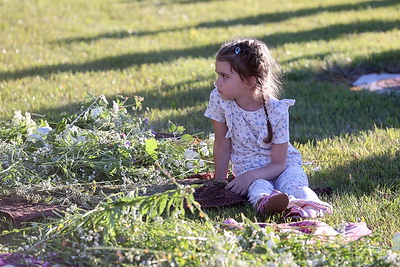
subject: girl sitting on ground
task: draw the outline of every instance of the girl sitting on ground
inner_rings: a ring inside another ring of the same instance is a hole
[[[214,149],[214,158],[215,176],[217,180],[227,180],[229,162],[233,163],[232,172],[236,178],[226,185],[227,189],[239,195],[247,195],[251,204],[263,215],[290,210],[286,216],[294,218],[316,218],[332,212],[331,205],[320,200],[316,194],[308,187],[308,179],[301,166],[302,162],[300,153],[289,143],[289,119],[288,108],[296,101],[288,99],[278,100],[277,97],[281,89],[280,74],[280,66],[271,56],[267,45],[261,41],[254,39],[243,39],[226,43],[222,45],[216,56],[215,69],[218,77],[214,84],[215,88],[211,93],[205,116],[212,119],[215,134]]]

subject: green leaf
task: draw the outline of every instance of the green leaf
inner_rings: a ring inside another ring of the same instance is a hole
[[[177,127],[173,122],[169,121],[169,125],[168,130],[170,132],[175,132],[177,129]]]
[[[159,203],[158,202],[159,207],[158,205],[158,212],[160,216],[164,211],[167,203],[168,198],[166,194],[165,196],[167,197],[162,196]]]
[[[156,139],[152,138],[145,140],[145,149],[148,154],[155,160],[157,159],[157,154],[156,150],[158,146],[158,143]]]
[[[182,141],[190,142],[195,140],[195,139],[192,135],[188,134],[184,134],[181,138]]]

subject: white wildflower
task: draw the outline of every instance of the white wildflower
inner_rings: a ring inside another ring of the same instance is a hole
[[[27,128],[27,135],[32,135],[33,133],[33,129],[31,128]]]
[[[100,101],[100,104],[103,105],[108,105],[109,103],[104,95],[100,95],[99,97]]]
[[[103,107],[97,107],[93,109],[91,109],[91,114],[93,118],[97,118],[103,111]]]
[[[184,155],[185,159],[190,160],[196,159],[199,158],[199,154],[196,152],[192,150],[188,149],[186,151],[185,149]]]
[[[42,135],[38,134],[30,134],[27,136],[27,140],[30,141],[34,141],[43,140],[43,139]]]
[[[195,165],[191,162],[187,162],[186,167],[188,170],[193,170],[194,166]]]
[[[266,243],[267,243],[268,248],[272,248],[276,247],[276,244],[273,239],[269,239]]]
[[[38,134],[42,135],[43,136],[47,135],[52,129],[51,127],[47,126],[43,127],[41,127],[36,130]]]
[[[119,106],[117,102],[113,101],[113,105],[112,112],[113,114],[117,114],[119,110]]]
[[[32,120],[31,117],[31,113],[27,112],[25,112],[25,119],[28,125]]]
[[[215,139],[215,134],[213,133],[209,135],[209,139],[210,141],[214,141]]]
[[[81,129],[79,127],[75,126],[67,126],[67,127],[63,132],[63,137],[68,140],[75,142],[77,142],[76,136],[79,136]]]
[[[21,110],[16,110],[18,111],[14,111],[14,115],[12,119],[12,123],[15,125],[17,125],[21,123],[24,119],[24,117],[22,115]]]
[[[318,166],[312,169],[312,170],[316,172],[320,171],[322,168],[321,166]]]
[[[86,136],[78,136],[76,140],[76,143],[80,144],[78,143],[84,143],[86,140]]]
[[[199,143],[200,147],[200,151],[202,155],[207,156],[209,156],[209,151],[208,147],[206,143],[202,141],[202,142]]]

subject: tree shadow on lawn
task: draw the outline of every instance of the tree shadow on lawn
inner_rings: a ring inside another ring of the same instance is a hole
[[[372,93],[368,91],[349,91],[350,84],[353,80],[354,73],[360,74],[369,71],[383,72],[388,68],[399,68],[400,54],[398,50],[369,55],[365,58],[355,59],[351,64],[343,65],[337,65],[317,73],[310,70],[293,70],[287,74],[287,81],[285,85],[285,94],[281,97],[297,99],[295,106],[290,108],[291,133],[291,140],[302,143],[313,142],[317,140],[345,134],[356,134],[361,131],[372,130],[376,127],[400,127],[400,94],[393,93],[389,94]],[[209,94],[213,88],[214,76],[204,77],[204,82],[195,79],[174,84],[167,84],[160,87],[156,90],[145,89],[125,94],[127,96],[138,95],[144,97],[143,108],[157,109],[159,113],[168,110],[192,109],[190,115],[182,114],[167,115],[149,123],[159,131],[167,131],[170,121],[187,129],[186,133],[193,134],[203,132],[207,134],[213,132],[211,121],[203,116],[208,100]],[[65,106],[53,109],[30,111],[39,114],[47,114],[51,121],[56,121],[62,112],[75,113],[79,111],[80,103],[72,103]],[[106,95],[109,100],[117,99],[117,95]]]
[[[190,4],[204,2],[209,2],[220,1],[224,1],[222,0],[174,0],[173,3],[176,4]],[[166,5],[170,3],[170,0],[159,0],[154,4],[157,6],[161,6]],[[125,0],[120,2],[127,2],[125,3],[134,2],[149,2],[145,0]],[[151,3],[148,5],[152,5],[155,3]]]
[[[332,87],[320,90],[316,95],[313,88],[305,93],[294,84],[292,90],[296,90],[297,96],[289,92],[289,98],[294,98],[298,101],[290,110],[291,129],[290,133],[292,142],[307,143],[326,138],[348,134],[357,134],[361,131],[372,130],[376,127],[384,128],[389,127],[400,128],[400,112],[399,108],[400,94],[383,94],[364,92],[350,91],[346,89],[337,90]],[[165,90],[174,90],[165,97],[161,98],[156,93],[151,91],[146,94],[140,94],[145,92],[136,92],[132,94],[145,96],[143,108],[157,109],[160,114],[165,110],[178,110],[172,114],[163,115],[160,119],[153,117],[149,124],[157,131],[166,132],[170,122],[186,127],[186,133],[193,134],[203,133],[207,135],[213,131],[211,121],[204,116],[209,94],[213,88],[210,82],[210,86],[196,87],[186,91],[176,90],[181,85],[167,85]],[[66,106],[53,109],[32,111],[39,114],[46,114],[50,121],[57,122],[60,118],[60,112],[76,113],[79,109],[79,103],[73,103]],[[108,100],[117,99],[116,95],[107,95]],[[193,107],[189,114],[184,114],[184,110]],[[319,86],[320,82],[314,85]]]
[[[196,80],[182,82],[175,84],[162,86],[159,90],[143,90],[134,93],[144,97],[143,106],[151,110],[156,109],[161,111],[166,110],[181,111],[185,112],[186,109],[192,109],[191,113],[188,115],[180,113],[180,115],[163,116],[163,119],[159,119],[156,121],[150,121],[150,124],[158,130],[163,131],[168,128],[170,121],[178,125],[184,126],[187,130],[186,132],[192,134],[203,132],[205,132],[204,125],[211,125],[211,121],[203,116],[209,99],[209,93],[214,89],[213,82],[214,81],[213,76],[205,78],[202,86],[198,85]],[[211,129],[207,128],[207,133]],[[190,84],[197,84],[193,86]]]
[[[392,236],[400,230],[398,225],[399,215],[399,208],[400,194],[400,151],[392,152],[387,152],[360,159],[355,155],[353,159],[336,167],[314,173],[310,175],[310,186],[332,187],[332,195],[322,199],[328,202],[340,206],[334,207],[334,216],[332,220],[338,222],[345,220],[361,220],[367,223],[374,232],[380,232],[386,244],[390,244]]]
[[[156,90],[152,90],[144,89],[139,91],[135,91],[135,95],[142,96],[144,97],[143,105],[146,109],[148,107],[151,109],[155,108],[160,109],[170,109],[168,108],[176,109],[187,108],[199,105],[207,101],[207,103],[209,98],[209,94],[214,88],[213,82],[215,77],[213,76],[203,77],[201,81],[196,79],[190,80],[185,81],[173,84],[168,84],[161,86]],[[204,85],[200,86],[199,82]]]
[[[310,70],[294,70],[287,74],[288,80],[285,85],[285,94],[281,97],[297,99],[294,107],[290,108],[291,133],[291,140],[302,143],[313,142],[317,140],[348,134],[357,134],[361,131],[373,130],[377,127],[385,128],[392,127],[396,128],[400,127],[400,93],[377,93],[366,91],[353,91],[348,89],[357,76],[371,72],[399,71],[400,51],[394,50],[370,55],[366,58],[356,58],[351,64],[330,66],[331,68],[316,73]],[[210,121],[203,116],[208,100],[209,94],[213,88],[212,83],[214,77],[210,77],[210,85],[191,89],[187,91],[176,89],[186,84],[169,85],[161,89],[161,91],[168,91],[168,96],[161,101],[151,101],[159,96],[156,92],[143,90],[143,94],[147,94],[146,98],[150,107],[162,110],[174,106],[181,108],[204,105],[204,109],[194,111],[188,120],[186,115],[167,116],[156,122],[155,126],[166,129],[169,120],[175,123],[185,122],[184,127],[191,133],[203,132],[208,133],[213,131]],[[199,129],[198,125],[204,127]]]
[[[194,47],[182,49],[174,49],[141,53],[129,53],[116,56],[110,56],[83,63],[67,63],[27,68],[22,70],[14,71],[9,71],[0,73],[0,80],[19,79],[31,76],[42,76],[46,78],[53,74],[68,72],[76,73],[81,72],[120,70],[135,66],[146,64],[166,63],[183,57],[201,58],[210,57],[217,51],[221,44],[210,44],[210,45]],[[326,27],[304,31],[289,33],[277,33],[260,37],[261,40],[265,41],[268,45],[272,47],[288,43],[306,42],[312,40],[331,40],[347,34],[361,33],[366,32],[379,32],[388,31],[395,28],[400,24],[400,20],[388,22],[373,20],[365,22],[358,22],[346,24],[338,24]]]
[[[374,129],[375,126],[382,127],[399,127],[400,121],[400,94],[381,94],[364,91],[352,91],[348,90],[352,81],[359,75],[371,72],[400,71],[400,49],[368,55],[354,59],[352,63],[331,65],[328,69],[317,70],[317,73],[309,69],[291,70],[286,74],[285,97],[297,99],[296,105],[290,109],[291,123],[291,140],[299,142],[306,142],[345,134]],[[127,54],[80,64],[64,64],[34,68],[12,73],[0,73],[0,78],[8,78],[15,79],[27,76],[40,75],[47,76],[54,73],[65,72],[103,71],[128,68],[133,65],[145,64],[171,61],[179,57],[209,57],[219,48],[218,44],[179,50],[168,50],[154,53],[134,54]],[[213,89],[212,83],[213,77],[204,77],[210,80],[209,86],[190,85],[200,81],[194,80],[162,86],[158,91],[145,89],[132,94],[145,96],[144,107],[163,109],[176,109],[202,105],[208,101],[209,92]],[[183,121],[188,125],[183,125],[190,133],[203,132],[208,133],[213,131],[208,119],[203,116],[204,110],[198,110],[191,114],[189,119],[186,115],[166,116],[155,123],[156,127],[167,128],[169,120],[178,124]],[[40,114],[50,114],[55,117],[64,111],[75,112],[79,110],[79,103],[73,103],[69,105],[53,109],[31,111]],[[310,58],[314,57],[321,61],[329,54],[319,54],[305,57]],[[381,26],[360,23],[368,26],[364,30],[377,28]],[[339,30],[343,34],[349,31],[342,25]],[[383,23],[389,29],[395,25]],[[264,36],[264,41],[268,42],[271,38]],[[107,96],[113,100],[117,96]],[[160,92],[163,97],[160,101]]]
[[[389,94],[383,94],[360,91],[360,92],[349,91],[348,88],[336,89],[331,84],[329,88],[321,88],[319,93],[313,94],[312,89],[307,92],[296,91],[297,96],[289,98],[296,98],[296,105],[290,109],[290,126],[291,140],[302,143],[313,142],[314,140],[323,139],[346,134],[356,134],[361,131],[372,130],[376,127],[382,128],[391,127],[397,128],[400,127],[400,111],[399,107],[400,95],[395,93]],[[324,85],[320,83],[314,83],[315,87]],[[303,83],[302,87],[307,86]]]
[[[291,131],[291,140],[302,143],[347,134],[356,134],[361,131],[372,130],[376,127],[400,127],[400,93],[377,93],[366,91],[349,91],[352,82],[361,75],[373,72],[400,71],[400,50],[394,50],[369,55],[365,57],[355,58],[351,64],[333,65],[329,69],[321,70],[316,73],[310,70],[293,70],[287,74],[284,97],[297,99],[296,105],[290,109]],[[185,84],[169,85],[160,91],[169,90],[168,96],[161,103],[151,100],[158,97],[153,90],[147,93],[148,104],[153,108],[170,108],[172,104],[183,108],[201,104],[208,101],[208,96],[213,88],[212,83],[214,77],[210,77],[210,86],[191,88],[191,91],[175,90]],[[194,129],[198,132],[208,133],[213,131],[211,124],[208,119],[203,116],[205,110],[200,110],[194,113],[189,121],[184,115],[169,116],[157,122],[157,127],[166,127],[169,121],[175,122],[186,121],[189,125],[182,125],[189,130]],[[197,125],[208,125],[208,128],[198,128]],[[316,55],[318,58],[325,55]],[[143,95],[148,91],[144,90]]]
[[[397,4],[396,1],[370,1],[356,4],[346,4],[323,7],[300,9],[301,10],[268,13],[255,16],[229,20],[220,20],[213,22],[200,23],[196,25],[177,28],[140,32],[142,31],[119,31],[107,32],[96,36],[88,37],[84,37],[68,38],[55,41],[55,43],[64,43],[85,42],[89,43],[103,39],[119,39],[152,35],[163,33],[177,32],[192,29],[203,29],[227,27],[231,27],[239,25],[256,25],[260,24],[281,22],[286,20],[313,15],[324,12],[336,12],[374,8],[378,8],[385,7]],[[183,2],[197,2],[188,0]],[[207,1],[211,0],[204,0]]]
[[[375,193],[377,189],[387,189],[393,192],[399,192],[400,188],[400,151],[396,151],[395,155],[389,155],[389,153],[385,153],[382,155],[375,155],[365,158],[358,159],[359,155],[354,155],[354,158],[346,163],[335,168],[314,172],[309,175],[310,183],[310,187],[331,187],[335,195],[344,195],[351,194],[357,197]]]
[[[400,48],[395,50],[386,51],[379,53],[374,53],[356,58],[353,59],[351,64],[340,65],[339,63],[332,65],[328,70],[322,70],[317,73],[319,78],[335,83],[344,81],[345,82],[353,83],[355,81],[362,75],[372,73],[381,73],[385,72],[392,73],[400,73]]]
[[[396,28],[400,25],[400,20],[390,21],[372,20],[367,21],[355,22],[346,24],[342,23],[324,27],[309,30],[292,32],[288,33],[277,33],[260,37],[260,39],[266,43],[271,47],[273,47],[288,43],[299,43],[311,41],[315,41],[322,40],[327,41],[342,37],[343,36],[351,34],[359,34],[369,32],[382,32],[389,31]]]
[[[289,72],[287,76],[287,82],[285,86],[285,96],[296,99],[296,105],[290,109],[291,131],[291,140],[304,143],[318,139],[322,139],[345,134],[356,134],[360,131],[372,130],[376,127],[400,127],[400,93],[395,91],[386,93],[370,92],[365,90],[355,91],[350,90],[352,84],[359,76],[369,73],[396,72],[400,73],[400,67],[398,63],[400,59],[400,50],[394,50],[369,55],[365,57],[355,58],[351,64],[333,65],[328,69],[320,70],[316,73],[309,70],[300,70]]]
[[[327,12],[331,13],[356,10],[360,11],[364,9],[368,9],[386,7],[399,3],[393,0],[389,1],[370,1],[354,4],[350,4],[334,5],[325,7],[321,6],[314,8],[309,8],[301,9],[293,11],[275,12],[263,14],[260,15],[230,20],[221,20],[209,23],[202,23],[197,26],[199,27],[212,28],[225,26],[226,27],[241,25],[254,25],[268,23],[274,23],[292,19],[295,18],[308,17],[306,16],[316,15],[320,13]]]
[[[57,74],[67,72],[76,73],[121,70],[135,66],[140,66],[144,64],[149,64],[166,63],[181,58],[197,58],[208,57],[214,54],[219,47],[219,44],[212,44],[212,45],[193,47],[185,49],[174,49],[159,51],[155,51],[143,53],[129,53],[116,56],[110,56],[82,63],[67,63],[34,67],[12,72],[13,71],[4,72],[0,73],[0,80],[17,79],[33,76],[42,76],[46,78],[53,74]]]

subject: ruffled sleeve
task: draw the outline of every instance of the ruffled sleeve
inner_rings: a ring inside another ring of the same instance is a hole
[[[221,101],[223,101],[220,96],[217,89],[214,89],[210,94],[208,106],[205,112],[204,116],[218,122],[224,122],[226,121],[225,117],[225,113],[221,105],[222,105]]]
[[[274,110],[275,110],[274,115],[275,115],[273,121],[271,121],[273,125],[273,138],[272,143],[276,144],[280,144],[284,143],[289,142],[289,114],[288,109],[289,107],[294,105],[296,100],[292,99],[284,99],[275,103],[276,106]]]
[[[289,115],[288,108],[296,103],[294,99],[283,99],[281,100],[271,99],[267,105],[267,109],[273,132],[273,136],[272,143],[275,144],[281,144],[289,142]],[[268,145],[262,140],[268,136],[268,130],[266,124],[260,135],[256,143],[262,147],[268,147]]]
[[[230,139],[233,135],[232,131],[233,127],[234,101],[232,100],[223,100],[220,95],[217,89],[214,89],[210,94],[209,104],[205,112],[204,116],[218,122],[225,122],[228,129],[225,137]]]

